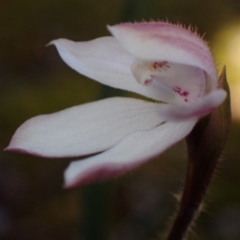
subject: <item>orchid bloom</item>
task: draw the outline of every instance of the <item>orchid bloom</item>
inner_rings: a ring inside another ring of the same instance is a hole
[[[226,96],[226,92],[218,87],[218,80],[214,62],[210,51],[206,43],[195,33],[180,26],[162,22],[144,22],[140,23],[126,23],[108,27],[112,36],[102,37],[88,42],[75,42],[65,39],[54,40],[50,44],[55,45],[62,59],[72,68],[78,72],[105,85],[133,92],[148,97],[149,101],[123,97],[114,97],[69,108],[56,113],[34,117],[19,127],[6,150],[21,152],[49,158],[60,157],[74,157],[95,154],[83,160],[73,161],[65,171],[65,187],[71,187],[117,176],[149,160],[158,155],[174,144],[187,136],[201,117],[210,113],[222,103]]]

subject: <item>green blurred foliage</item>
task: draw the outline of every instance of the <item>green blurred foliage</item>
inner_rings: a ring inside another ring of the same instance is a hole
[[[62,37],[80,41],[88,40],[108,34],[106,25],[124,21],[155,20],[165,20],[186,25],[198,26],[200,35],[206,33],[206,38],[210,41],[221,28],[236,19],[240,12],[240,4],[238,0],[209,1],[205,0],[99,0],[40,0],[1,0],[0,5],[0,148],[6,147],[13,133],[22,122],[35,115],[54,112],[75,105],[114,95],[128,95],[125,93],[107,88],[76,73],[64,64],[53,47],[44,47],[49,41]],[[163,234],[176,205],[173,193],[179,192],[184,178],[186,159],[184,143],[180,143],[157,159],[122,177],[103,183],[99,183],[73,190],[62,190],[62,174],[70,159],[45,159],[4,152],[0,152],[0,239],[7,240],[60,240],[70,239],[93,240],[144,239],[152,234],[157,226]],[[205,211],[200,218],[192,239],[240,240],[240,231],[238,226],[240,221],[240,195],[238,191],[240,180],[239,144],[240,140],[240,124],[235,122],[221,162],[206,203]]]

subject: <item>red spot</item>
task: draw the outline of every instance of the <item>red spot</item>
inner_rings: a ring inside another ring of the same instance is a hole
[[[153,64],[153,68],[156,69],[160,69],[158,70],[162,69],[167,70],[165,69],[170,68],[170,65],[169,67],[168,62],[164,61],[162,62],[154,62]]]
[[[182,96],[188,96],[189,94],[189,92],[185,91],[183,93],[182,91]]]
[[[148,85],[154,80],[150,79],[146,79],[144,83],[144,85]]]
[[[174,92],[178,93],[180,96],[184,97],[188,97],[189,93],[188,91],[185,91],[180,88],[180,87],[177,86],[173,88]],[[188,102],[188,99],[186,98],[184,98],[185,102]]]

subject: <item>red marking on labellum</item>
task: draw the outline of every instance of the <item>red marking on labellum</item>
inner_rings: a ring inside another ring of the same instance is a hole
[[[184,97],[185,102],[188,102],[188,99],[187,98],[189,94],[189,92],[181,89],[181,88],[177,86],[173,88],[174,92],[178,93],[181,97]]]
[[[165,69],[170,68],[170,65],[169,67],[168,62],[164,61],[162,62],[154,62],[153,64],[153,68],[156,69],[161,70],[162,69],[167,70]]]
[[[153,80],[154,79],[147,79],[144,81],[144,85],[150,85]]]

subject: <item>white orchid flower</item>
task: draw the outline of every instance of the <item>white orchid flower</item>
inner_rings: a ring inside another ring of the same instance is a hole
[[[73,157],[96,154],[85,159],[72,162],[65,172],[65,187],[71,187],[116,176],[136,167],[161,153],[174,144],[187,136],[201,117],[210,113],[224,101],[227,92],[217,88],[217,75],[214,62],[210,51],[206,43],[196,34],[180,26],[162,22],[145,22],[141,23],[126,23],[108,27],[113,37],[104,37],[86,42],[75,42],[65,39],[60,39],[52,41],[64,61],[72,68],[78,72],[105,85],[137,93],[152,99],[147,101],[130,98],[120,97],[110,98],[73,107],[56,113],[34,117],[20,126],[14,135],[7,150],[21,152],[50,158],[59,157]]]

